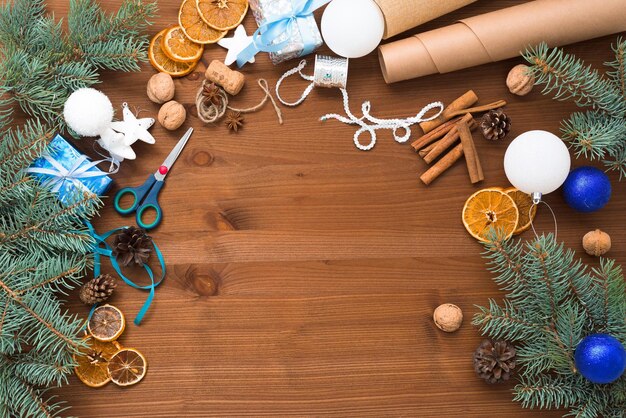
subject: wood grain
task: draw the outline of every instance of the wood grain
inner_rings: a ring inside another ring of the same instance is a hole
[[[183,417],[268,416],[441,417],[524,416],[529,413],[511,401],[511,385],[489,386],[475,378],[470,355],[482,339],[470,323],[476,305],[501,296],[484,267],[480,246],[465,232],[459,217],[465,199],[480,186],[507,186],[501,163],[509,139],[498,143],[475,140],[487,180],[473,187],[460,161],[427,189],[418,178],[428,168],[409,145],[396,144],[388,133],[381,134],[374,151],[358,152],[352,142],[353,128],[332,121],[318,122],[319,115],[342,110],[337,90],[316,89],[300,107],[284,110],[285,124],[279,127],[271,109],[247,116],[245,128],[237,135],[228,133],[224,126],[203,126],[194,115],[193,100],[208,62],[225,57],[222,48],[208,46],[197,72],[176,82],[176,96],[192,113],[186,125],[174,133],[153,127],[156,145],[137,145],[138,160],[124,162],[110,195],[123,186],[140,184],[154,170],[189,125],[197,129],[168,179],[160,199],[165,221],[153,233],[167,260],[168,276],[142,326],[129,326],[120,343],[142,350],[149,362],[148,376],[140,385],[122,390],[113,385],[91,390],[72,377],[69,385],[57,392],[73,406],[70,414],[83,417]],[[513,123],[510,139],[528,129],[558,130],[559,121],[574,109],[571,105],[549,100],[536,91],[522,98],[509,95],[504,83],[507,72],[519,59],[391,85],[384,83],[374,54],[351,63],[349,89],[354,112],[363,100],[372,100],[373,114],[381,118],[415,114],[422,106],[436,99],[448,103],[472,88],[484,104],[504,98]],[[626,235],[622,226],[626,195],[613,174],[614,196],[605,210],[589,216],[572,212],[558,193],[546,197],[559,216],[559,236],[589,262],[596,262],[583,254],[580,242],[587,230],[601,228],[613,236],[612,256],[626,262]],[[144,86],[154,70],[147,64],[139,74],[105,74],[101,88],[118,108],[125,101],[145,115],[155,116],[159,108],[147,100]],[[248,84],[232,104],[244,107],[262,97],[254,80],[263,76],[273,85],[281,74],[298,62],[273,67],[265,55],[259,55],[256,64],[244,68]],[[433,308],[446,301],[460,305],[467,319],[455,335],[438,332],[431,319]],[[450,23],[457,19],[516,4],[517,0],[484,0],[423,26],[423,31]],[[566,48],[597,66],[610,59],[611,36]],[[123,285],[112,300],[132,319],[147,295]],[[175,23],[179,0],[159,0],[160,15],[150,33]],[[95,226],[102,231],[134,222],[115,213],[109,200]],[[296,98],[306,84],[295,79],[285,82],[285,97]],[[67,1],[49,0],[50,9],[60,16],[67,14]],[[553,230],[548,212],[540,210],[537,227],[542,230]],[[86,309],[70,296],[72,310],[86,316]],[[250,15],[244,21],[250,31],[255,25]],[[105,6],[114,9],[122,0],[111,0]],[[543,412],[542,416],[560,416],[558,412]]]

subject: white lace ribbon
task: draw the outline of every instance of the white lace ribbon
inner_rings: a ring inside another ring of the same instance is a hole
[[[340,88],[343,98],[344,109],[346,116],[335,114],[328,114],[321,117],[320,120],[325,121],[331,119],[335,119],[343,123],[351,125],[357,125],[360,127],[354,134],[354,143],[357,148],[364,151],[370,150],[375,146],[377,139],[376,131],[382,129],[387,130],[391,130],[395,141],[399,143],[404,143],[408,141],[411,136],[411,126],[415,124],[433,120],[439,116],[444,109],[444,105],[441,101],[433,102],[423,107],[415,116],[406,118],[380,119],[371,115],[371,103],[368,101],[364,102],[361,107],[363,116],[359,118],[350,111],[348,91],[344,88]],[[302,60],[298,66],[286,72],[278,81],[276,85],[276,94],[280,102],[287,106],[293,107],[302,103],[307,97],[318,83],[314,77],[303,73],[302,71],[307,64],[306,60]],[[288,102],[283,99],[280,94],[280,87],[285,79],[297,73],[304,79],[311,82],[304,90],[299,99],[293,102]],[[364,146],[360,141],[360,135],[367,131],[370,135],[370,142]],[[435,109],[439,109],[433,115],[426,117],[424,115]]]

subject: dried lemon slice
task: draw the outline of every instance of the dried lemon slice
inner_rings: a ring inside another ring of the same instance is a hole
[[[198,61],[189,63],[175,61],[169,58],[162,49],[163,38],[165,34],[169,29],[165,29],[156,35],[155,35],[151,41],[148,51],[149,62],[152,64],[154,68],[161,72],[165,72],[173,77],[182,77],[192,72],[195,68]]]
[[[206,24],[200,15],[196,4],[196,0],[184,0],[181,5],[178,18],[180,27],[181,27],[187,37],[192,41],[201,44],[208,44],[215,43],[224,37],[227,33],[227,31],[219,31]]]
[[[518,223],[514,232],[515,236],[529,229],[531,226],[536,214],[537,206],[533,204],[532,196],[521,191],[513,187],[506,189],[503,191],[513,199],[518,209],[519,215]]]
[[[128,386],[133,385],[142,380],[146,373],[147,369],[147,362],[144,356],[137,350],[130,348],[124,348],[117,352],[110,360],[107,366],[109,375],[111,376],[111,380],[118,386]]]
[[[105,342],[99,341],[90,336],[85,339],[87,346],[80,349],[80,354],[74,356],[76,362],[75,373],[80,380],[87,386],[96,388],[101,387],[108,383],[111,379],[107,366],[110,360],[122,347],[116,341],[110,342]]]
[[[201,17],[208,25],[217,30],[222,31],[233,29],[241,23],[247,12],[248,8],[248,0],[196,0],[196,4]]]
[[[185,34],[180,26],[174,26],[166,31],[163,37],[162,49],[169,58],[175,61],[182,62],[196,62],[201,58],[204,50],[204,46],[190,40]]]
[[[516,229],[519,218],[519,212],[512,198],[499,188],[489,188],[478,191],[468,198],[463,209],[462,216],[464,226],[471,235],[482,242],[488,242],[488,235],[493,228],[503,234],[505,238],[510,238]]]
[[[106,342],[115,341],[124,332],[126,324],[123,313],[117,308],[111,305],[104,305],[96,308],[88,321],[87,328],[90,334],[96,339],[100,341]]]

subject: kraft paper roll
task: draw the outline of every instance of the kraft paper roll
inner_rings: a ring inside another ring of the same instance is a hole
[[[462,20],[452,25],[423,33],[398,41],[383,45],[379,49],[379,57],[382,71],[386,82],[391,83],[432,74],[443,73],[510,58],[519,55],[521,50],[545,41],[552,47],[578,42],[620,32],[626,31],[626,0],[604,0],[600,2],[591,0],[536,0],[527,3]]]
[[[385,31],[382,39],[387,39],[398,34],[465,6],[478,0],[375,0],[383,14],[385,22]]]

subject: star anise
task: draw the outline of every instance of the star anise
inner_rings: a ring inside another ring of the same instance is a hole
[[[245,121],[244,118],[240,112],[229,111],[226,117],[225,123],[228,128],[236,133],[242,127]]]
[[[222,102],[222,98],[220,94],[220,90],[218,86],[213,83],[208,83],[203,86],[202,94],[204,97],[203,104],[207,106],[214,105],[219,106]]]

